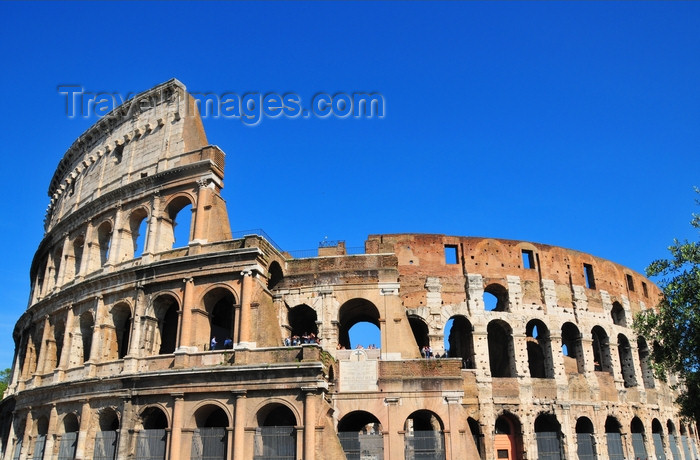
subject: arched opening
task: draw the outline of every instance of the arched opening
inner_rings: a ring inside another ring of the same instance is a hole
[[[518,460],[522,458],[522,432],[521,425],[518,419],[511,414],[505,413],[496,419],[494,430],[494,450],[497,459]]]
[[[472,329],[472,325],[468,319],[461,315],[451,317],[446,324],[444,334],[447,343],[446,350],[446,355],[451,358],[462,358],[462,369],[471,369],[475,368],[475,362]],[[427,326],[426,328],[426,336],[427,334]]]
[[[137,437],[137,450],[135,460],[161,460],[165,458],[167,437],[166,431],[168,427],[168,420],[164,412],[160,409],[156,407],[148,407],[141,413],[141,419],[143,430],[139,431]]]
[[[538,460],[562,460],[561,431],[561,426],[554,414],[541,414],[536,419],[534,424],[535,434],[538,452]]]
[[[687,431],[685,426],[686,425],[682,424],[680,426],[681,442],[685,460],[686,459],[692,459],[691,454],[690,445],[688,441]]]
[[[586,417],[579,417],[576,424],[577,450],[578,460],[597,460],[597,456],[595,448],[594,437],[594,428],[591,420]]]
[[[121,303],[114,306],[111,311],[112,320],[114,328],[114,333],[113,331],[115,341],[111,342],[112,346],[109,351],[110,359],[123,359],[128,353],[132,322],[131,308],[126,304]]]
[[[283,277],[283,273],[282,269],[280,265],[277,261],[273,261],[270,265],[268,269],[268,280],[267,284],[268,290],[272,290],[282,281]]]
[[[58,460],[70,460],[74,459],[77,446],[79,424],[76,414],[70,413],[63,418],[64,432],[60,439]]]
[[[86,362],[90,360],[90,354],[92,343],[94,324],[93,314],[88,311],[83,313],[80,317],[80,329],[82,340],[82,354],[83,362]]]
[[[96,432],[95,437],[93,460],[116,460],[118,440],[118,431],[120,427],[118,416],[113,408],[106,408],[100,411],[98,420],[99,422],[99,431]]]
[[[48,432],[48,420],[45,416],[41,416],[37,421],[35,426],[36,428],[36,438],[34,442],[34,446],[32,460],[42,460],[44,456],[45,450],[46,440]]]
[[[372,414],[365,411],[354,411],[344,416],[338,423],[338,435],[344,452],[348,460],[359,460],[367,458],[379,459],[383,459],[383,442],[382,427],[380,421]]]
[[[651,425],[652,434],[652,438],[654,446],[655,455],[657,460],[666,460],[664,446],[663,433],[663,429],[661,424],[658,419],[654,418]]]
[[[316,343],[316,339],[318,334],[317,315],[316,311],[306,304],[302,304],[296,306],[289,310],[288,316],[288,320],[291,330],[291,335],[290,339],[292,345],[297,345],[307,343]]]
[[[204,297],[205,308],[209,316],[210,333],[209,337],[210,341],[209,346],[210,350],[222,349],[227,340],[233,341],[235,323],[234,322],[235,316],[234,312],[235,298],[233,294],[228,290],[224,288],[217,288],[208,292]]]
[[[526,335],[529,369],[531,378],[554,378],[554,372],[549,331],[545,324],[539,320],[532,320],[526,324]]]
[[[404,425],[405,435],[405,460],[421,460],[426,459],[436,460],[445,459],[444,437],[442,421],[433,412],[426,410],[419,410],[412,413],[406,420]]]
[[[471,435],[478,453],[480,459],[484,459],[484,454],[483,437],[481,428],[479,423],[473,418],[469,417],[467,420]]]
[[[638,357],[640,362],[640,366],[642,371],[642,375],[643,383],[645,388],[655,388],[654,376],[650,361],[650,351],[646,341],[641,335],[637,340]]]
[[[106,264],[109,258],[109,254],[110,250],[112,233],[112,224],[108,221],[104,221],[97,229],[99,253],[100,267]]]
[[[83,256],[84,250],[84,238],[81,234],[81,236],[76,237],[73,243],[73,256],[74,260],[72,277],[79,276],[82,263]]]
[[[254,447],[254,460],[294,460],[296,457],[296,433],[295,428],[297,421],[293,412],[287,407],[281,404],[274,403],[266,406],[258,412],[257,416],[258,422],[258,427],[256,431]]]
[[[592,330],[592,343],[594,358],[594,370],[597,371],[607,372],[612,374],[612,362],[610,352],[608,335],[603,328],[599,326],[595,326]]]
[[[63,254],[62,247],[55,250],[53,257],[54,268],[53,273],[53,278],[54,286],[59,286],[59,275],[62,262]]]
[[[615,417],[607,416],[605,424],[605,428],[607,444],[608,458],[611,460],[625,460],[625,456],[622,442],[621,431],[621,424]]]
[[[489,285],[484,288],[484,294],[483,299],[486,312],[487,311],[509,311],[509,305],[508,290],[503,286],[495,283]]]
[[[196,426],[192,436],[191,454],[190,456],[191,460],[212,460],[216,459],[225,460],[227,457],[227,429],[230,425],[228,416],[222,408],[214,405],[207,405],[198,409],[194,415]]]
[[[635,457],[646,458],[647,456],[644,433],[645,433],[644,427],[642,421],[638,417],[634,417],[631,422],[630,427],[633,448]]]
[[[14,430],[16,442],[13,450],[12,451],[12,460],[19,460],[22,448],[23,441],[26,427],[26,418],[18,419],[16,418],[12,421],[15,426],[15,430]]]
[[[673,420],[667,420],[667,425],[669,445],[672,454],[673,460],[681,460],[680,452],[678,444],[676,429]]]
[[[629,341],[623,334],[618,334],[618,354],[621,367],[621,373],[625,387],[629,388],[637,385],[634,367],[633,355]]]
[[[419,353],[423,354],[425,348],[429,346],[430,342],[429,341],[428,328],[426,323],[421,317],[413,315],[409,315],[408,318],[411,329],[415,340],[418,347]]]
[[[174,248],[184,247],[188,245],[191,238],[191,223],[193,218],[191,201],[187,197],[181,196],[174,199],[168,204],[166,212],[169,219],[170,226],[166,225],[163,230],[164,236],[163,242],[167,245],[162,249],[166,250]]]
[[[376,347],[381,347],[380,318],[379,311],[373,303],[365,299],[359,298],[355,298],[344,303],[339,310],[338,335],[340,345],[350,350],[354,346],[361,346],[366,347],[374,343]],[[359,328],[355,326],[359,324]]]
[[[620,303],[616,301],[613,303],[611,311],[611,316],[614,324],[620,326],[626,327],[626,318],[624,309]]]
[[[129,218],[129,227],[131,238],[129,242],[130,246],[129,251],[131,254],[125,254],[125,259],[130,255],[134,258],[141,257],[146,246],[147,242],[146,242],[148,218],[148,212],[143,208],[139,208],[132,212]]]
[[[487,329],[490,369],[492,377],[514,377],[516,376],[512,330],[506,322],[499,320],[494,320],[489,323]]]
[[[169,295],[161,295],[154,300],[153,307],[154,312],[157,323],[157,333],[154,339],[154,349],[158,349],[158,354],[169,354],[175,351],[177,344],[178,323],[179,315],[179,306],[177,300],[173,297]]]
[[[62,319],[60,320],[55,320],[55,323],[53,327],[53,331],[55,347],[55,358],[54,367],[57,368],[60,364],[61,357],[63,353],[63,349],[65,330],[65,323]]]
[[[561,330],[561,351],[564,356],[564,368],[567,374],[583,374],[585,371],[583,357],[583,346],[581,342],[581,334],[575,324],[567,322],[562,325]]]

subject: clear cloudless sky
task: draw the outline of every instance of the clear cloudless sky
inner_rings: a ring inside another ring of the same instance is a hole
[[[693,187],[700,184],[700,2],[385,3],[205,3],[35,3],[0,3],[0,155],[0,185],[5,202],[0,220],[2,303],[0,311],[0,368],[12,366],[14,324],[28,304],[30,263],[42,236],[49,181],[61,157],[76,138],[97,119],[68,119],[58,85],[73,84],[92,92],[137,93],[175,77],[193,91],[298,93],[307,103],[317,92],[380,92],[387,104],[384,119],[265,119],[250,128],[235,120],[208,118],[203,121],[209,140],[228,154],[224,193],[233,231],[261,227],[286,250],[312,249],[325,237],[359,247],[371,233],[424,232],[520,239],[577,249],[612,260],[641,272],[651,260],[664,256],[673,237],[695,239],[699,236],[688,224],[695,207]]]

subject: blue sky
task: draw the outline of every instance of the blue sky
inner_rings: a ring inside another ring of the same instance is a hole
[[[700,3],[682,2],[568,3],[294,3],[4,3],[0,3],[0,54],[2,58],[0,113],[0,186],[6,199],[0,233],[6,253],[0,262],[5,307],[0,312],[0,368],[12,365],[11,330],[28,301],[30,260],[41,239],[50,177],[68,146],[97,119],[68,119],[58,85],[77,84],[89,91],[140,92],[175,76],[192,91],[231,92],[295,92],[308,101],[317,92],[380,92],[387,101],[384,119],[266,119],[253,128],[231,119],[204,119],[208,139],[228,153],[224,194],[233,230],[262,228],[286,250],[312,249],[325,237],[346,240],[348,246],[361,246],[369,233],[420,232],[522,239],[579,249],[641,271],[652,259],[662,257],[674,237],[696,239],[698,234],[687,225],[695,208],[693,186],[700,185]]]

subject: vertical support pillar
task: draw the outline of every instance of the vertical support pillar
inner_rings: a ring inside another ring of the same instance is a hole
[[[241,291],[240,295],[241,299],[240,304],[241,304],[240,317],[238,327],[239,331],[238,344],[243,345],[247,345],[250,341],[250,328],[251,304],[252,276],[251,270],[241,271]]]
[[[384,428],[385,450],[384,458],[389,459],[397,459],[404,458],[403,429],[402,425],[400,429],[392,424],[396,423],[402,423],[398,413],[398,406],[401,399],[397,397],[393,397],[389,398],[384,398],[384,402],[387,407],[387,414],[388,426]]]
[[[245,428],[246,422],[245,418],[246,408],[246,391],[234,392],[235,400],[235,406],[233,428],[233,452],[229,458],[242,459],[247,459],[245,448]]]
[[[121,261],[121,240],[123,213],[121,202],[119,202],[116,209],[114,227],[112,230],[112,235],[109,254],[107,262],[105,265],[111,266],[115,265]]]
[[[56,283],[55,287],[59,287],[63,285],[66,280],[64,279],[66,270],[66,266],[68,265],[69,245],[69,237],[67,233],[65,233],[64,236],[61,258],[60,264],[56,279]]]
[[[301,388],[305,392],[304,411],[304,460],[315,460],[315,431],[316,409],[316,387]]]
[[[57,368],[55,372],[55,381],[60,381],[62,380],[66,370],[69,366],[69,360],[73,344],[73,340],[74,334],[73,330],[75,323],[74,307],[71,305],[66,312],[66,317],[63,341],[63,345],[60,360],[57,364]]]
[[[183,289],[183,300],[181,320],[180,323],[179,350],[188,349],[191,345],[192,309],[193,308],[194,290],[194,281],[192,277],[183,279],[184,286]]]
[[[78,273],[76,273],[76,277],[83,278],[90,272],[90,268],[92,265],[92,261],[95,256],[93,246],[97,245],[97,253],[96,255],[99,259],[99,242],[96,241],[97,237],[94,225],[92,221],[88,221],[87,223],[83,246],[82,258],[80,268]]]
[[[182,448],[181,443],[181,435],[184,400],[184,393],[175,393],[171,395],[174,399],[173,414],[170,441],[170,460],[179,460]]]
[[[57,433],[58,418],[56,404],[53,404],[51,407],[47,433],[44,453],[43,460],[52,460],[53,458],[54,445],[57,437],[56,433]]]
[[[104,301],[102,296],[96,296],[95,299],[96,304],[95,311],[95,318],[93,326],[93,332],[88,363],[100,363],[103,357],[102,354],[103,353],[102,348],[103,337],[102,327],[104,323],[105,310]],[[88,373],[90,376],[94,376],[95,368],[94,366],[90,368]]]
[[[85,448],[88,434],[90,427],[90,421],[91,417],[90,408],[90,404],[88,400],[83,400],[81,410],[79,431],[78,436],[75,455],[75,459],[83,459],[87,458],[85,455]]]
[[[150,255],[155,254],[158,250],[156,245],[159,219],[160,215],[160,191],[156,190],[153,194],[151,202],[151,211],[149,219],[144,252],[143,250],[143,255]]]
[[[47,314],[44,318],[44,323],[40,345],[40,348],[37,360],[37,365],[35,370],[35,374],[43,375],[45,373],[45,369],[47,357],[49,335],[50,327],[50,322]]]
[[[30,451],[30,434],[32,430],[34,424],[33,417],[31,410],[28,409],[25,423],[25,427],[22,439],[22,443],[20,455],[20,459],[28,458],[28,454]]]
[[[209,181],[206,179],[201,179],[197,181],[198,191],[196,207],[193,206],[194,214],[194,222],[192,236],[192,240],[201,243],[207,243],[206,232],[207,226],[205,210],[210,206],[209,201],[210,201],[209,197],[210,191],[207,186]]]

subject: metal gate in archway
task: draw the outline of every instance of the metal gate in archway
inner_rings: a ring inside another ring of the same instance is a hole
[[[405,439],[405,460],[445,460],[444,435],[442,431],[414,431],[406,434]]]
[[[381,433],[373,434],[367,434],[356,432],[340,432],[338,435],[341,445],[346,456],[347,460],[383,460],[384,439]]]

